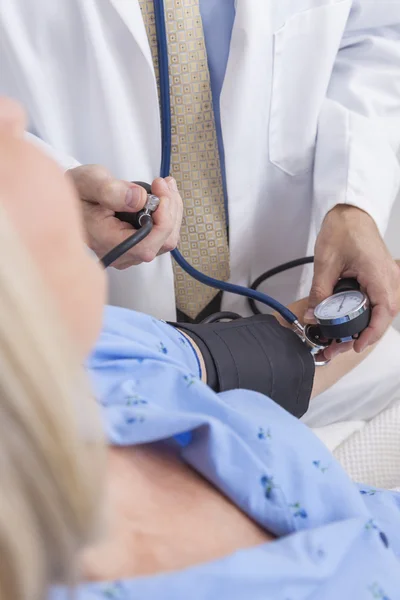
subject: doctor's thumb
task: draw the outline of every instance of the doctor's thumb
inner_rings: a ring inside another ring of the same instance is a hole
[[[145,189],[138,185],[126,182],[121,180],[113,179],[112,181],[106,182],[104,184],[101,188],[99,196],[95,200],[103,207],[111,210],[115,212],[137,212],[143,208],[147,200],[147,193]]]
[[[311,324],[315,323],[314,308],[321,302],[333,293],[333,289],[341,275],[341,266],[330,263],[332,264],[321,264],[317,262],[315,264],[313,281],[308,300],[308,308],[304,316],[304,321]]]
[[[114,178],[112,174],[106,168],[99,165],[83,165],[70,170],[66,173],[71,177],[81,199],[101,206],[114,212],[137,212],[143,208],[147,200],[147,194],[145,189],[138,185],[125,181]]]

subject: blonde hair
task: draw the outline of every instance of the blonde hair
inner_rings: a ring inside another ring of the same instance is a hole
[[[101,451],[102,443],[95,404],[88,393],[81,370],[68,339],[40,282],[40,278],[0,205],[0,600],[43,600],[51,583],[70,583],[76,580],[76,558],[78,550],[91,538],[95,528],[96,506],[99,500],[102,468]]]

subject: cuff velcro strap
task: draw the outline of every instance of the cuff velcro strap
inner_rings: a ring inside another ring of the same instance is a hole
[[[315,369],[314,360],[309,350],[293,331],[280,325],[272,315],[258,315],[253,317],[227,322],[204,324],[173,324],[189,335],[198,345],[203,355],[207,370],[208,383],[215,391],[220,392],[236,389],[248,389],[267,395],[293,415],[300,417],[307,411],[312,389]]]

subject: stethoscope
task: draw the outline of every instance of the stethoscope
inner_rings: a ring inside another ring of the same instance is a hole
[[[341,342],[353,340],[368,326],[371,314],[370,304],[366,295],[360,289],[356,279],[341,279],[336,285],[333,294],[316,307],[315,314],[317,325],[302,326],[295,314],[277,300],[257,289],[261,283],[274,275],[295,267],[313,262],[313,257],[307,257],[286,263],[261,275],[249,288],[211,278],[193,268],[176,248],[171,253],[174,259],[187,273],[200,282],[211,287],[248,298],[253,313],[260,313],[255,303],[259,302],[279,313],[282,317],[309,348],[314,357],[316,365],[321,366],[329,363],[320,355],[333,340]],[[160,103],[162,119],[162,155],[160,176],[164,178],[170,175],[172,137],[171,132],[171,112],[168,47],[163,0],[154,0],[154,10],[158,52],[160,85]],[[147,202],[141,213],[116,213],[116,217],[132,224],[137,231],[129,238],[110,251],[102,260],[104,267],[108,267],[122,255],[143,240],[150,232],[153,226],[152,214],[158,208],[159,200],[152,192],[149,184],[137,182],[145,188],[148,194]],[[220,313],[207,321],[225,318],[239,318],[240,315]]]

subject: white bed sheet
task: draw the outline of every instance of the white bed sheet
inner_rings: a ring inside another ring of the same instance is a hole
[[[314,400],[304,420],[331,451],[353,480],[359,482],[386,489],[400,489],[400,333],[392,327],[379,345],[358,367],[329,390]]]
[[[359,430],[348,437],[334,451],[334,455],[354,481],[365,483],[377,488],[392,489],[400,487],[400,400],[388,409],[384,411]]]
[[[306,424],[314,429],[337,423],[369,421],[396,402],[400,395],[400,333],[391,327],[371,354],[352,371],[331,388],[311,401],[309,409],[302,419]]]

